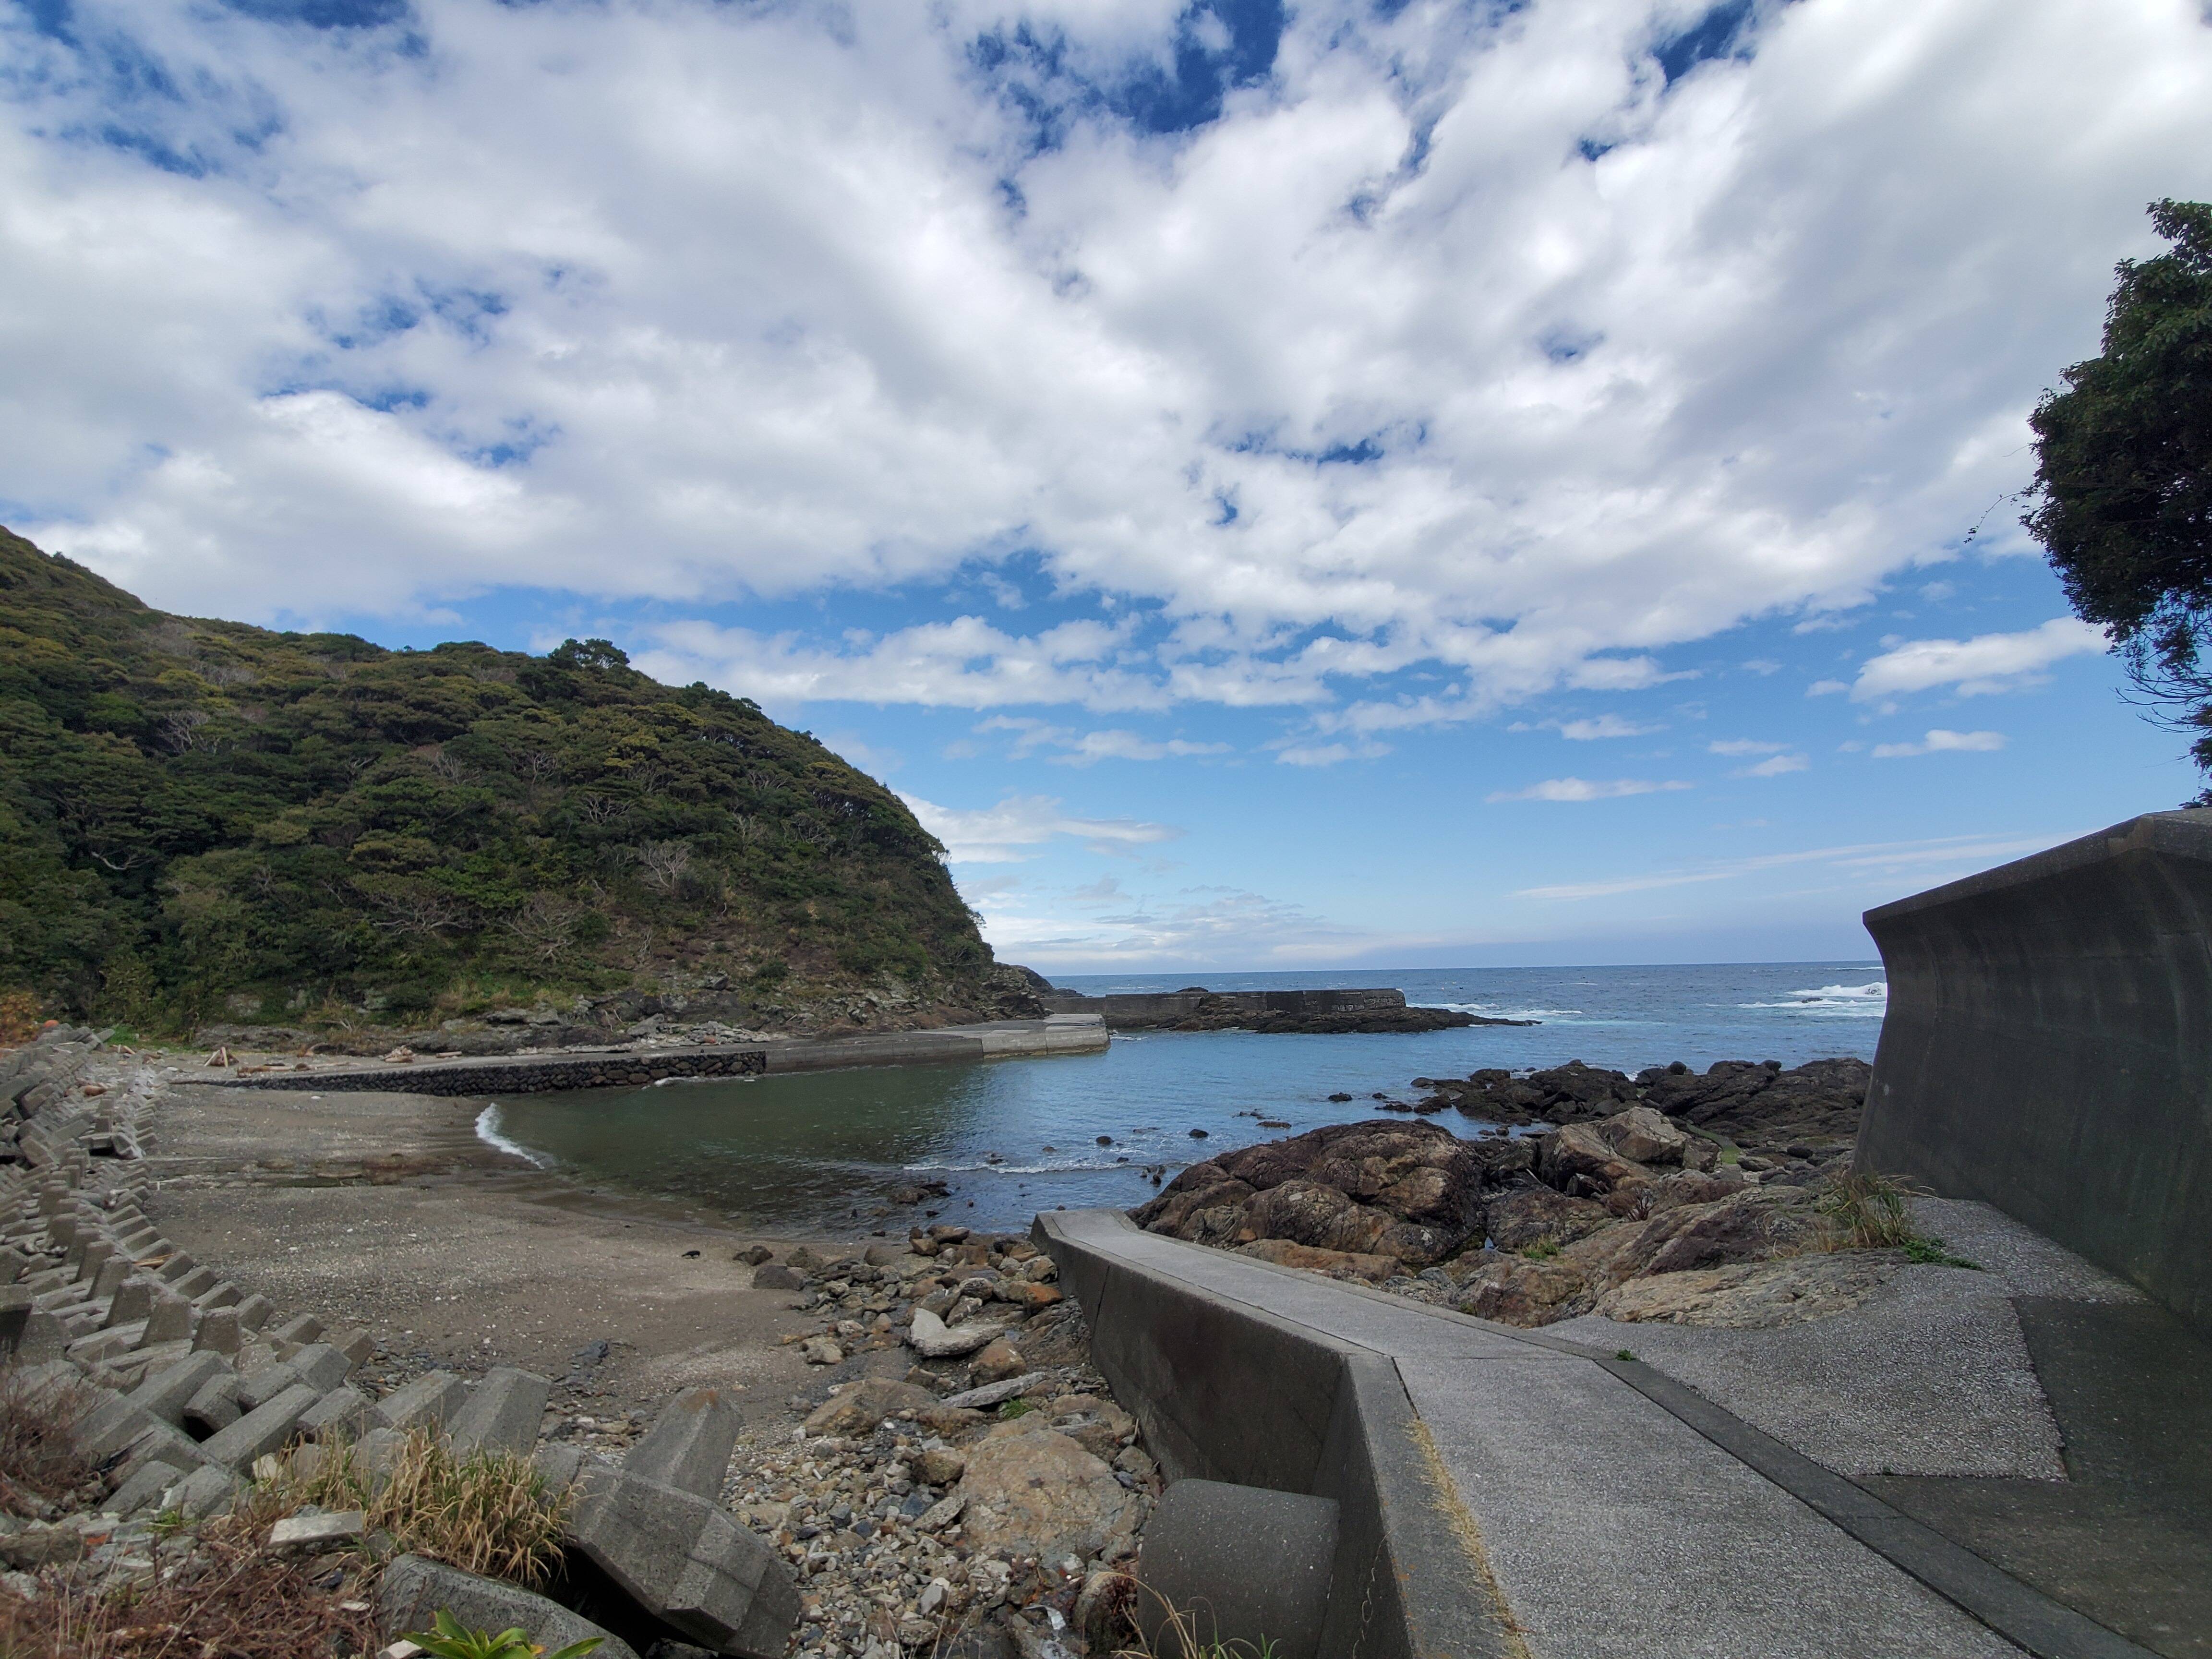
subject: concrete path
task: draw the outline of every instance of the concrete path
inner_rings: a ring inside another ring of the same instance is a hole
[[[1063,1265],[1094,1322],[1094,1349],[1139,1395],[1172,1385],[1174,1399],[1151,1401],[1193,1463],[1251,1429],[1207,1426],[1203,1357],[1172,1334],[1195,1304],[1262,1331],[1282,1328],[1388,1359],[1447,1480],[1426,1505],[1382,1504],[1397,1534],[1453,1533],[1468,1546],[1466,1572],[1489,1578],[1498,1629],[1448,1647],[1415,1628],[1401,1650],[1525,1654],[1535,1659],[1936,1659],[2033,1652],[2055,1656],[2140,1656],[2143,1650],[2025,1586],[1653,1368],[1539,1332],[1520,1332],[1251,1260],[1137,1231],[1116,1212],[1047,1215],[1039,1227]],[[2056,1440],[2029,1401],[2013,1401],[1993,1414],[2018,1433],[2008,1457],[2050,1474]],[[1163,1343],[1117,1328],[1146,1319],[1169,1328]],[[1391,1540],[1402,1577],[1412,1553]]]

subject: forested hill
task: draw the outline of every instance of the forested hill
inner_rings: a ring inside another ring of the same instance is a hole
[[[463,642],[393,653],[349,635],[282,633],[157,612],[83,568],[0,530],[0,993],[30,993],[43,1011],[171,1030],[212,1020],[400,1024],[489,1006],[618,991],[711,993],[716,1011],[750,1024],[896,1022],[999,1012],[1005,983],[929,836],[896,796],[811,740],[703,684],[676,690],[650,680],[605,641],[571,642],[541,658]]]

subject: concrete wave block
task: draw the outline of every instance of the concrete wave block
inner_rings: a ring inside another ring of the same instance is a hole
[[[128,1398],[153,1415],[173,1425],[180,1425],[186,1407],[200,1389],[214,1377],[232,1374],[228,1358],[219,1353],[204,1351],[192,1353],[178,1364],[147,1379]]]
[[[580,1498],[569,1522],[569,1540],[641,1607],[705,1646],[746,1659],[781,1659],[801,1611],[799,1594],[788,1570],[771,1546],[716,1505],[692,1493],[617,1470],[586,1464],[580,1475]]]
[[[276,1313],[276,1305],[267,1297],[256,1293],[237,1304],[237,1313],[242,1330],[257,1332],[263,1328]]]
[[[317,1391],[304,1385],[295,1385],[259,1407],[244,1416],[201,1444],[200,1449],[210,1462],[235,1469],[246,1468],[258,1456],[278,1450],[293,1434],[301,1418],[320,1397]]]
[[[451,1372],[439,1370],[425,1373],[377,1402],[372,1417],[381,1426],[401,1431],[419,1427],[442,1428],[467,1397],[460,1380]]]
[[[478,1451],[501,1451],[526,1455],[535,1446],[550,1388],[549,1378],[514,1368],[497,1367],[486,1375],[466,1401],[450,1419],[449,1437],[454,1452],[464,1455]]]
[[[737,1404],[719,1389],[696,1386],[680,1392],[665,1407],[648,1431],[629,1451],[622,1467],[628,1474],[685,1491],[713,1502],[720,1499],[742,1419]]]
[[[102,1508],[125,1519],[144,1509],[159,1506],[169,1491],[186,1479],[186,1474],[162,1462],[147,1462],[125,1481],[106,1502]]]
[[[373,1403],[357,1389],[345,1385],[325,1394],[300,1419],[301,1431],[322,1442],[336,1435],[356,1440],[362,1434]]]
[[[402,1556],[386,1567],[378,1590],[378,1614],[384,1633],[393,1639],[430,1630],[438,1611],[447,1611],[465,1628],[495,1631],[520,1627],[529,1642],[544,1652],[596,1637],[601,1639],[593,1659],[636,1659],[635,1651],[623,1641],[554,1601],[513,1585],[480,1578],[445,1565],[414,1556]]]
[[[238,1421],[249,1409],[241,1402],[241,1383],[236,1376],[226,1372],[211,1376],[184,1407],[180,1426],[204,1439],[210,1437]]]
[[[270,1340],[305,1345],[314,1341],[324,1334],[324,1327],[316,1317],[309,1314],[301,1314],[280,1324],[267,1334]]]
[[[191,1474],[167,1495],[166,1504],[182,1511],[189,1518],[197,1519],[227,1510],[246,1484],[228,1468],[211,1463]]]
[[[146,1347],[173,1341],[189,1341],[193,1333],[194,1311],[188,1299],[168,1291],[157,1290],[153,1299],[142,1345]]]
[[[211,1310],[199,1316],[193,1339],[195,1347],[234,1356],[241,1347],[241,1334],[234,1310],[228,1308]]]

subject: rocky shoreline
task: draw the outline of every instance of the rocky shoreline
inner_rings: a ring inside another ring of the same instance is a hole
[[[1342,1123],[1218,1156],[1187,1168],[1132,1217],[1147,1230],[1335,1276],[1518,1326],[1540,1326],[1594,1311],[1616,1320],[1741,1325],[1791,1322],[1854,1306],[1936,1247],[1871,1249],[1852,1217],[1844,1177],[1871,1068],[1839,1058],[1785,1070],[1777,1063],[1718,1062],[1701,1075],[1679,1064],[1629,1075],[1572,1063],[1522,1076],[1486,1069],[1463,1079],[1414,1079],[1430,1092],[1416,1103],[1381,1102],[1416,1121]],[[1496,1127],[1468,1140],[1425,1118],[1453,1109]]]
[[[959,1653],[977,1659],[1078,1655],[1085,1621],[1099,1638],[1159,1480],[1129,1418],[1089,1365],[1082,1320],[1027,1240],[940,1226],[900,1244],[746,1246],[726,1268],[781,1308],[782,1357],[748,1362],[810,1376],[780,1405],[723,1386],[680,1388],[657,1410],[592,1403],[611,1344],[588,1345],[558,1377],[507,1364],[441,1364],[398,1332],[331,1332],[198,1262],[164,1235],[162,1191],[144,1154],[161,1149],[167,1089],[152,1069],[64,1029],[0,1061],[18,1162],[0,1174],[0,1232],[11,1259],[9,1401],[65,1400],[66,1451],[81,1478],[65,1492],[0,1489],[0,1608],[192,1586],[240,1559],[287,1563],[289,1595],[313,1602],[331,1632],[419,1629],[441,1597],[489,1626],[549,1620],[538,1639],[611,1630],[603,1655],[805,1654]],[[457,1452],[507,1450],[569,1500],[567,1544],[584,1577],[542,1587],[571,1605],[380,1547],[350,1518],[275,1499],[342,1443],[389,1463],[410,1431],[430,1433]],[[680,1595],[661,1552],[678,1547],[692,1565]],[[441,1178],[420,1164],[389,1175],[398,1183]]]

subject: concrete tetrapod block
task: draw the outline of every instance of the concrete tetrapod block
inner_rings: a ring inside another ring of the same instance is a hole
[[[241,1384],[237,1377],[226,1372],[211,1376],[184,1407],[179,1425],[204,1438],[214,1436],[241,1419],[247,1408],[242,1402]]]
[[[479,1451],[503,1451],[526,1455],[534,1447],[551,1386],[549,1378],[511,1367],[497,1367],[488,1373],[463,1407],[450,1419],[449,1437],[454,1452],[463,1455]]]
[[[371,1415],[380,1425],[403,1431],[420,1425],[441,1429],[465,1401],[467,1394],[459,1379],[452,1373],[441,1370],[423,1374],[377,1402]]]
[[[188,1341],[192,1336],[194,1311],[189,1300],[169,1291],[156,1290],[141,1345],[149,1347],[173,1341]]]
[[[220,1353],[204,1351],[191,1353],[185,1359],[147,1379],[128,1398],[156,1417],[173,1425],[181,1424],[185,1408],[202,1388],[215,1377],[231,1374],[229,1361]]]
[[[694,1494],[606,1467],[586,1464],[578,1476],[580,1497],[568,1524],[569,1540],[622,1590],[659,1620],[719,1652],[747,1659],[781,1659],[801,1610],[799,1594],[788,1570],[769,1545],[716,1505]]]
[[[447,1565],[410,1555],[399,1557],[384,1570],[378,1593],[378,1615],[385,1635],[395,1639],[431,1629],[437,1612],[444,1610],[465,1628],[496,1631],[520,1627],[532,1644],[548,1652],[595,1636],[602,1639],[592,1659],[637,1659],[634,1650],[618,1638],[554,1601],[511,1584],[479,1578]]]
[[[628,1452],[622,1467],[627,1474],[691,1492],[711,1502],[719,1501],[742,1419],[736,1404],[716,1389],[696,1386],[680,1392],[665,1407],[648,1431]]]
[[[1170,1485],[1143,1528],[1140,1582],[1152,1594],[1140,1597],[1136,1616],[1152,1652],[1165,1652],[1175,1644],[1167,1624],[1170,1608],[1196,1621],[1190,1638],[1199,1645],[1270,1643],[1278,1659],[1316,1659],[1327,1613],[1338,1531],[1339,1505],[1334,1500],[1202,1480],[1182,1480]]]
[[[372,1404],[360,1390],[345,1385],[324,1395],[301,1419],[300,1429],[319,1441],[327,1440],[334,1431],[349,1440],[360,1438]]]
[[[241,1334],[234,1310],[220,1308],[200,1316],[193,1339],[194,1347],[235,1356],[241,1347]]]
[[[199,1449],[209,1461],[234,1469],[249,1467],[257,1457],[279,1449],[294,1431],[301,1416],[320,1399],[316,1389],[296,1384],[203,1443]]]
[[[211,1463],[188,1475],[167,1496],[167,1501],[190,1518],[198,1518],[228,1509],[236,1494],[244,1490],[246,1483],[229,1469]]]

